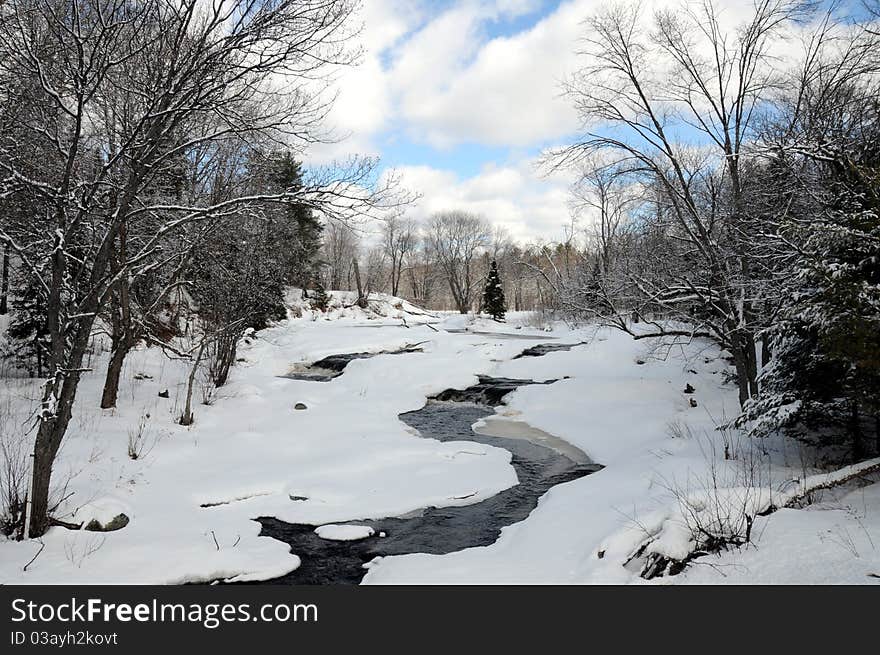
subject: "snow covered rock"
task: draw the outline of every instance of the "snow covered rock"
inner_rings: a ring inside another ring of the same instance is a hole
[[[128,524],[133,513],[128,504],[114,497],[104,497],[93,501],[82,506],[74,514],[75,521],[82,524],[84,530],[104,532],[119,530]]]
[[[120,513],[104,524],[100,523],[97,519],[93,519],[86,524],[83,529],[90,531],[107,532],[118,530],[126,526],[130,521],[129,517],[124,513]]]
[[[329,524],[317,527],[314,532],[321,538],[329,540],[340,541],[354,541],[370,537],[375,534],[375,530],[371,526],[355,525],[348,525]]]

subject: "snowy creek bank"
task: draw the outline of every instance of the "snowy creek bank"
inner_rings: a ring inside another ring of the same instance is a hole
[[[355,522],[359,525],[368,524],[373,533],[358,541],[333,541],[322,538],[321,529],[312,525],[287,523],[271,517],[260,517],[261,534],[288,543],[301,560],[300,568],[269,583],[310,584],[355,584],[360,582],[373,558],[412,553],[446,554],[472,547],[489,545],[497,540],[503,528],[525,519],[537,505],[539,500],[550,488],[582,477],[600,469],[582,451],[520,421],[507,421],[495,416],[492,407],[500,404],[505,395],[534,381],[480,376],[478,384],[465,390],[448,390],[439,394],[421,409],[400,414],[400,419],[422,437],[463,444],[456,457],[482,456],[480,451],[468,452],[467,441],[506,449],[510,453],[519,483],[479,503],[450,507],[431,507],[399,517]],[[482,427],[471,429],[475,423]],[[505,434],[508,423],[510,435]]]

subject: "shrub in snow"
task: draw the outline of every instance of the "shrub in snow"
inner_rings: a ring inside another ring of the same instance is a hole
[[[308,295],[309,303],[312,309],[323,312],[327,310],[330,301],[330,297],[319,280],[316,280],[313,290]]]
[[[0,410],[0,534],[9,537],[21,538],[24,515],[24,497],[27,486],[27,436],[12,429],[6,411]]]

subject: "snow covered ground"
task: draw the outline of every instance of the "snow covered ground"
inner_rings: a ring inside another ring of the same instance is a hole
[[[678,495],[705,492],[707,470],[730,487],[747,473],[772,489],[812,471],[791,443],[770,443],[766,454],[728,434],[732,459],[724,460],[724,436],[713,427],[736,411],[736,391],[723,381],[726,362],[704,342],[666,352],[619,333],[554,325],[549,333],[514,314],[506,325],[454,315],[433,316],[384,297],[365,313],[341,299],[327,315],[305,311],[291,298],[297,317],[262,332],[239,349],[241,360],[211,406],[196,405],[196,423],[188,428],[176,424],[185,393],[186,363],[167,359],[156,349],[139,349],[128,358],[117,411],[98,410],[106,353],[96,357],[82,384],[73,423],[55,470],[60,518],[80,522],[126,514],[131,521],[121,530],[104,533],[53,528],[40,542],[0,542],[0,583],[176,583],[188,581],[273,579],[298,567],[299,559],[284,542],[258,537],[260,516],[324,527],[328,539],[355,538],[368,533],[330,524],[401,515],[418,509],[476,503],[518,482],[507,451],[471,442],[440,442],[415,437],[396,416],[422,406],[428,396],[450,387],[464,388],[476,382],[476,374],[561,381],[519,388],[491,421],[493,431],[509,418],[525,436],[524,423],[572,445],[606,468],[596,473],[553,488],[526,521],[507,527],[494,545],[442,555],[415,554],[382,558],[370,564],[364,583],[622,583],[641,581],[633,565],[622,565],[645,535],[660,535],[676,548],[688,542],[674,530]],[[874,485],[827,496],[805,510],[782,510],[755,522],[754,546],[697,559],[682,575],[660,578],[659,583],[776,582],[877,582],[880,574],[880,487]],[[292,368],[337,353],[392,351],[418,342],[423,352],[353,360],[342,375],[326,383],[281,377]],[[32,380],[3,379],[0,391],[2,429],[26,427],[38,390]],[[532,344],[589,342],[566,352],[512,359]],[[127,457],[129,439],[140,431],[143,448],[138,460]]]

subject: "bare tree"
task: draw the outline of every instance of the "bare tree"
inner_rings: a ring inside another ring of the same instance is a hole
[[[399,296],[400,284],[406,261],[417,245],[417,230],[415,222],[400,215],[392,215],[385,222],[382,229],[382,246],[389,263],[390,289],[391,296]]]
[[[339,222],[328,224],[325,228],[323,237],[323,259],[326,268],[327,282],[327,288],[335,290],[351,290],[353,281],[353,270],[352,263],[357,257],[359,246],[359,236],[350,226]]]
[[[434,299],[436,288],[440,280],[436,257],[429,238],[422,234],[418,234],[414,248],[407,256],[405,264],[406,277],[409,283],[410,294],[413,301],[428,308]]]
[[[601,274],[606,277],[610,274],[614,250],[630,216],[630,212],[636,209],[640,199],[640,189],[634,189],[614,167],[600,166],[586,170],[574,188],[575,206],[576,214],[585,219],[586,223],[583,228],[588,239],[588,247],[592,247],[596,252],[596,263]]]
[[[453,300],[459,312],[465,315],[472,307],[475,290],[481,280],[479,265],[481,252],[491,244],[491,228],[484,218],[460,211],[436,213],[429,221],[427,231],[427,238],[436,257],[439,266],[447,280]]]
[[[691,338],[697,334],[713,338],[732,353],[737,368],[741,404],[758,393],[755,336],[762,326],[759,310],[764,287],[750,250],[750,223],[744,175],[747,140],[755,132],[762,109],[768,105],[781,77],[781,63],[770,51],[772,39],[784,38],[783,29],[805,15],[806,5],[795,0],[758,0],[744,23],[727,28],[715,3],[709,1],[655,13],[649,30],[637,6],[616,4],[591,17],[584,52],[592,62],[567,84],[569,93],[587,124],[613,125],[613,130],[590,132],[572,146],[554,154],[556,166],[610,158],[635,181],[657,191],[654,213],[659,228],[676,248],[676,258],[658,264],[650,276],[629,272],[630,293],[623,307],[618,299],[606,297],[601,317],[638,338],[658,336]],[[706,147],[690,147],[675,138],[683,128],[700,133]],[[627,321],[631,313],[653,327],[654,331],[631,331]],[[692,325],[683,329],[665,321],[653,320],[656,315]]]

